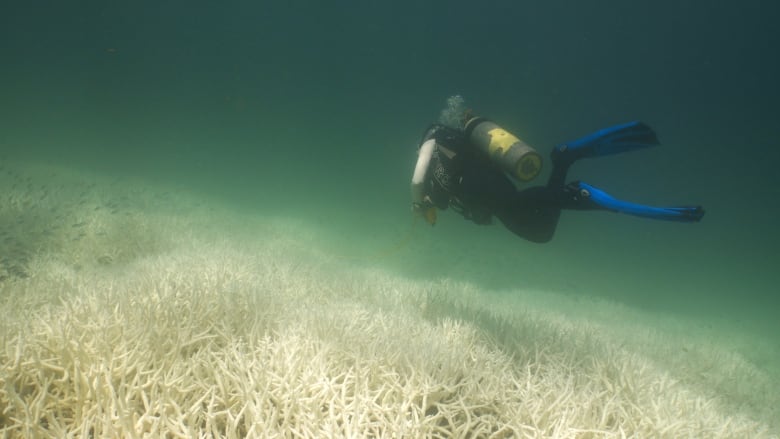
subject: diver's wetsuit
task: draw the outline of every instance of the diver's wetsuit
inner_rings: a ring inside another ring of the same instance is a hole
[[[553,164],[553,172],[547,185],[518,190],[511,179],[504,173],[500,167],[471,145],[463,132],[437,124],[430,127],[425,133],[418,163],[422,160],[430,160],[421,177],[417,169],[413,178],[413,196],[415,183],[422,184],[422,191],[438,209],[452,208],[477,224],[490,224],[492,215],[497,217],[511,232],[532,242],[544,243],[551,239],[555,231],[562,209],[590,209],[589,205],[578,203],[577,191],[564,186],[568,165]],[[435,140],[433,147],[424,147],[429,140]],[[430,153],[430,157],[423,157],[425,153]]]

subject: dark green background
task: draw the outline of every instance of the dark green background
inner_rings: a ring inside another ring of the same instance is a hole
[[[145,177],[188,187],[261,215],[304,219],[320,226],[335,255],[355,258],[355,264],[381,265],[412,277],[466,279],[503,291],[518,287],[609,297],[628,304],[777,332],[779,212],[776,171],[780,65],[777,58],[779,6],[771,1],[541,1],[537,2],[381,1],[191,1],[107,2],[16,1],[0,5],[0,148],[6,157],[39,160]],[[502,124],[546,155],[554,144],[615,123],[639,118],[657,129],[662,147],[578,164],[571,174],[622,198],[652,204],[702,203],[708,214],[700,224],[668,224],[605,213],[565,212],[555,241],[543,246],[527,243],[498,227],[480,228],[447,211],[433,230],[418,224],[407,241],[410,220],[408,187],[416,143],[424,127],[436,117],[447,95],[461,92],[478,112]]]

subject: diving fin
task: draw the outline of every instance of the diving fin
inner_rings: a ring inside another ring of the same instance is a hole
[[[616,199],[602,190],[583,182],[575,182],[568,185],[567,189],[573,193],[578,203],[583,203],[580,207],[610,210],[635,216],[654,219],[663,220],[685,222],[697,222],[701,220],[705,212],[701,206],[656,207],[627,202]]]
[[[595,157],[620,153],[657,145],[659,144],[656,134],[649,126],[639,121],[634,121],[627,123],[605,128],[575,140],[558,145],[552,150],[552,160],[556,162],[571,163],[578,159],[588,157]]]

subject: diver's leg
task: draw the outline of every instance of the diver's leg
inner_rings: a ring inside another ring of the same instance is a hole
[[[552,170],[550,176],[548,180],[547,187],[551,190],[562,190],[565,185],[567,174],[572,162],[556,160],[553,155],[552,166]]]
[[[597,188],[582,182],[573,182],[562,188],[555,188],[548,186],[533,187],[516,193],[507,204],[496,210],[494,214],[511,232],[532,242],[543,243],[550,241],[555,233],[562,209],[583,210],[608,210],[645,218],[684,222],[696,222],[702,219],[705,210],[700,206],[662,207],[649,206],[618,200]]]
[[[537,186],[517,192],[499,209],[495,211],[495,215],[505,226],[510,231],[523,238],[536,243],[545,243],[551,240],[556,230],[561,210],[560,192],[544,186]]]
[[[703,208],[699,206],[654,207],[618,200],[602,190],[580,181],[567,184],[562,193],[562,206],[567,209],[582,210],[608,210],[645,218],[685,222],[697,222],[701,220],[704,214]]]

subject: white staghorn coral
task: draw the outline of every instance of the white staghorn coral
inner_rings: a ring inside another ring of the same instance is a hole
[[[704,343],[685,326],[664,331],[650,329],[654,318],[607,303],[576,303],[580,318],[561,310],[574,306],[565,297],[518,290],[511,299],[494,297],[472,285],[448,281],[428,282],[407,280],[378,269],[355,269],[301,244],[294,235],[264,219],[234,218],[183,206],[186,217],[169,210],[134,208],[121,218],[130,226],[167,239],[140,249],[132,240],[84,237],[69,248],[34,253],[25,267],[29,276],[5,279],[0,285],[0,431],[4,437],[479,437],[589,438],[630,437],[773,437],[772,413],[751,410],[758,404],[777,406],[776,380],[715,341]],[[110,227],[113,215],[93,210],[84,220]],[[120,246],[111,264],[97,260],[112,244]],[[738,399],[732,400],[726,375],[741,381]],[[615,320],[587,318],[609,308]],[[681,365],[716,357],[719,363]],[[213,224],[229,224],[230,236]]]

